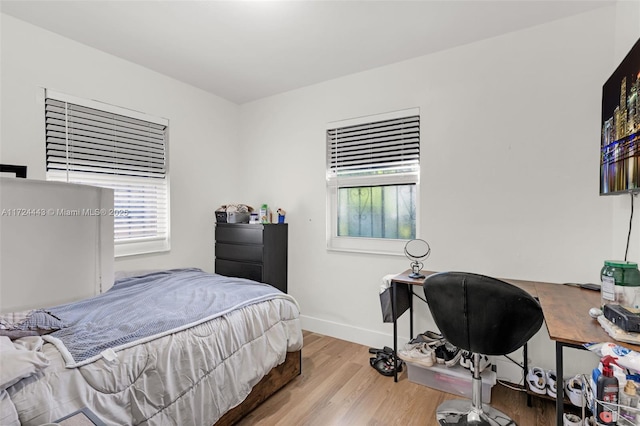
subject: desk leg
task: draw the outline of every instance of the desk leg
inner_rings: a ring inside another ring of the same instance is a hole
[[[414,338],[413,323],[413,291],[412,286],[408,286],[409,288],[409,293],[410,291],[409,297],[410,323],[410,331],[409,338],[412,339]]]
[[[557,387],[556,405],[557,423],[556,421],[557,426],[563,426],[564,393],[563,370],[563,345],[560,341],[556,341],[556,374],[558,386]]]
[[[393,341],[394,361],[394,382],[398,382],[398,371],[397,373],[398,368],[397,349],[397,317],[396,313],[397,311],[396,300],[397,295],[396,292],[397,284],[393,281],[391,282],[392,290],[392,310],[394,342]]]

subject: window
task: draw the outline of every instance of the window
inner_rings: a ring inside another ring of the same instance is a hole
[[[327,193],[328,199],[327,246],[332,250],[358,251],[393,254],[402,254],[406,240],[417,238],[417,217],[420,152],[420,121],[418,108],[328,124],[326,133],[327,149]]]
[[[46,90],[45,96],[46,179],[106,187],[114,189],[114,248],[116,257],[169,250],[169,206],[167,156],[167,142],[168,124],[167,120],[97,102],[80,99]]]

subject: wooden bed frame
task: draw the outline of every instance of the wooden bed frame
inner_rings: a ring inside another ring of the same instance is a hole
[[[229,426],[234,424],[296,377],[301,374],[301,351],[287,353],[285,362],[271,370],[252,390],[245,400],[239,405],[235,407],[222,416],[215,424],[215,426]]]

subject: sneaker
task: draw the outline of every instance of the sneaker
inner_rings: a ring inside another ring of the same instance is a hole
[[[460,349],[448,342],[443,342],[435,348],[436,361],[441,364],[445,364],[448,368],[458,363],[461,357],[462,353]]]
[[[464,368],[472,370],[474,369],[474,358],[472,353],[468,351],[464,350],[465,351],[461,351],[460,364]],[[487,368],[491,366],[492,364],[489,358],[485,355],[480,355],[480,361],[479,372],[481,373]]]
[[[429,367],[433,366],[436,359],[434,350],[427,343],[420,343],[414,344],[410,343],[405,345],[404,349],[398,351],[398,357],[406,362],[416,363],[426,367]]]
[[[565,391],[571,402],[574,406],[583,407],[583,388],[581,379],[579,375],[567,380],[565,384]]]
[[[424,333],[418,334],[415,338],[410,341],[410,343],[438,343],[444,340],[444,338],[441,334],[431,331],[425,331]]]
[[[465,368],[470,370],[473,362],[472,357],[473,354],[470,351],[464,350],[462,351],[461,352],[460,365]]]
[[[563,418],[563,426],[583,426],[583,423],[581,418],[576,415],[568,413],[564,413]]]
[[[557,392],[557,381],[556,372],[553,370],[548,370],[546,373],[546,388],[547,386],[546,392],[550,397],[555,398],[556,398]]]
[[[532,367],[529,371],[527,377],[527,382],[530,390],[538,394],[547,394],[546,375],[545,371],[538,367]]]

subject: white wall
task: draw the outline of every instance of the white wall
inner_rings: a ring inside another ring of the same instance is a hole
[[[373,346],[390,345],[391,325],[382,323],[377,291],[382,275],[407,269],[409,262],[402,257],[334,253],[325,250],[325,123],[332,121],[414,107],[421,109],[421,142],[420,235],[433,247],[426,270],[466,270],[495,276],[554,282],[598,282],[603,259],[622,258],[625,239],[619,235],[629,222],[628,198],[599,197],[600,89],[621,58],[640,35],[637,3],[625,4],[632,12],[609,7],[560,21],[315,85],[241,106],[241,136],[247,168],[253,171],[247,190],[248,198],[263,200],[287,209],[290,229],[289,290],[301,304],[304,328]],[[533,362],[552,369],[554,348],[543,327],[530,351]],[[640,260],[640,222],[636,216],[630,259]],[[419,307],[417,331],[434,327],[426,308]],[[408,339],[408,323],[405,317],[400,326],[401,337]]]
[[[169,119],[169,155],[171,214],[171,251],[167,253],[116,259],[116,269],[168,268],[192,266],[213,272],[214,209],[235,194],[235,188],[227,178],[238,171],[239,157],[237,153],[238,106],[213,95],[131,63],[41,29],[9,16],[1,14],[1,122],[0,163],[27,164],[30,178],[45,179],[45,160],[44,137],[42,133],[43,107],[35,101],[38,88],[47,88],[79,97],[96,100],[162,117]]]

